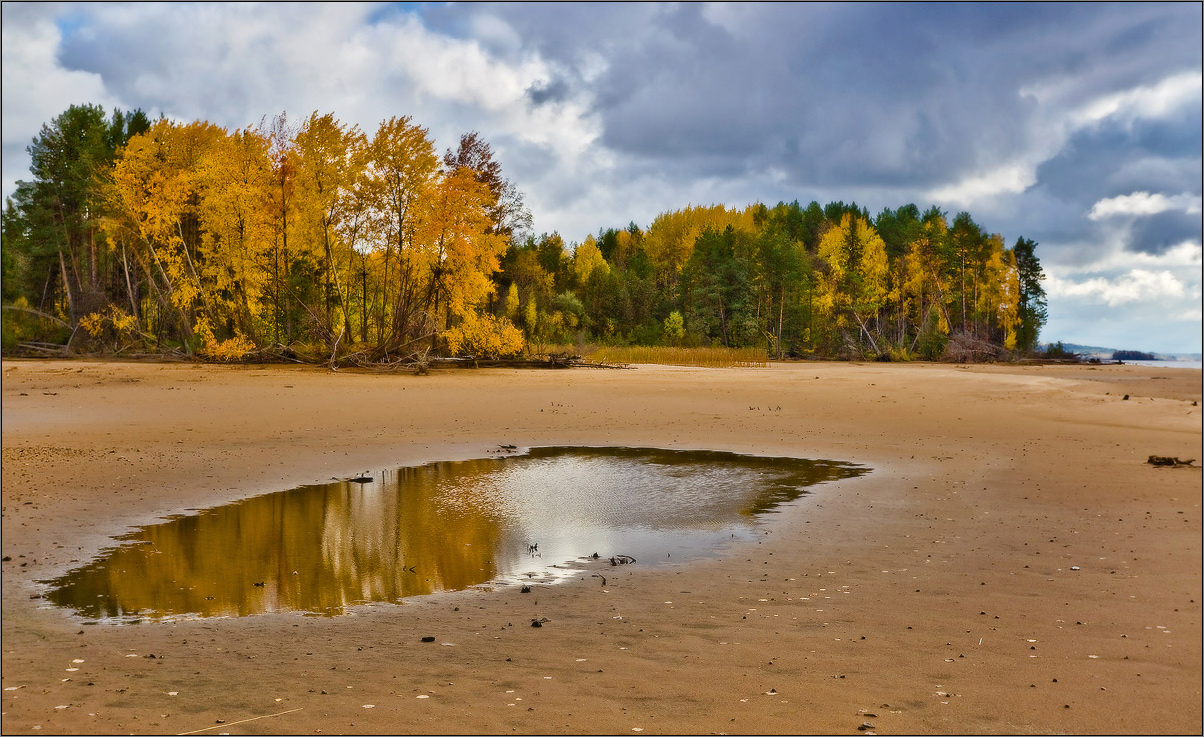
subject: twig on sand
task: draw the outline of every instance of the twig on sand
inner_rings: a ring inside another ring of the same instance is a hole
[[[176,735],[188,735],[195,734],[215,729],[224,728],[234,725],[271,717],[281,716],[282,715],[299,711],[303,709],[302,707],[274,714],[263,715],[227,723],[225,722],[208,727],[195,730],[178,733]]]

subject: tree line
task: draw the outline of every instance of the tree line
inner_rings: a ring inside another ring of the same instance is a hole
[[[591,341],[606,344],[759,347],[770,357],[940,358],[951,342],[972,340],[1017,353],[1034,350],[1047,312],[1035,242],[1021,237],[1009,249],[1001,236],[984,231],[969,215],[907,205],[872,216],[854,203],[689,206],[659,215],[645,230],[632,223],[567,244],[558,233],[536,235],[518,187],[505,177],[487,141],[469,132],[440,157],[427,130],[406,116],[384,120],[371,135],[326,113],[294,122],[283,114],[233,132],[202,120],[187,124],[83,104],[71,107],[43,127],[30,146],[32,180],[19,182],[3,213],[4,349],[178,352],[224,360],[267,354],[338,361],[387,362],[440,353],[501,357]]]

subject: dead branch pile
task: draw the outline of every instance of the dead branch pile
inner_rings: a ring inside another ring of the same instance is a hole
[[[1007,361],[1011,359],[1010,353],[1004,348],[967,333],[953,333],[947,343],[941,360],[945,362],[966,363],[991,363],[999,361]]]

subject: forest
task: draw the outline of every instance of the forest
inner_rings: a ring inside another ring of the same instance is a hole
[[[76,104],[45,125],[30,145],[32,179],[20,182],[3,209],[3,348],[6,355],[157,354],[221,361],[290,359],[344,365],[405,365],[434,356],[497,358],[548,354],[586,345],[756,348],[769,359],[807,358],[1001,360],[1034,352],[1047,309],[1035,242],[1019,236],[1011,247],[964,212],[953,215],[908,204],[872,215],[854,202],[753,204],[742,208],[690,204],[658,215],[645,229],[631,221],[567,243],[558,232],[536,235],[520,189],[504,173],[489,144],[475,131],[440,156],[428,131],[405,115],[384,121],[370,134],[325,113],[294,122],[284,114],[232,131],[204,121],[183,124],[143,113]]]

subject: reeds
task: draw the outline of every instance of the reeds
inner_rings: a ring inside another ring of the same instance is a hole
[[[593,348],[586,356],[589,360],[613,364],[651,364],[717,368],[766,368],[768,364],[765,349],[758,348],[695,347],[691,348],[654,346],[602,347]]]

